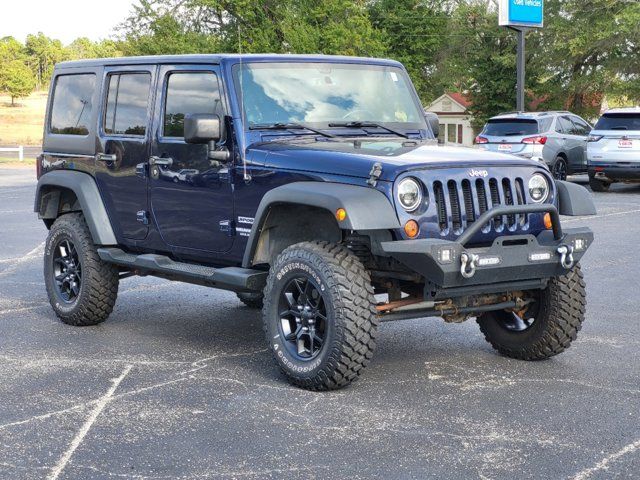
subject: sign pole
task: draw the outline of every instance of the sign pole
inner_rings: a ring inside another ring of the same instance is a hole
[[[525,100],[525,80],[526,76],[525,49],[525,42],[526,28],[517,28],[518,41],[517,54],[517,88],[516,86],[517,94],[517,111],[522,112],[526,111]]]

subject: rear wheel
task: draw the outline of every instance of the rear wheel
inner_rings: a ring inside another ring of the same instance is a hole
[[[562,156],[558,156],[555,161],[552,170],[553,177],[558,180],[562,180],[563,181],[567,179],[568,171],[568,167],[566,159]]]
[[[292,384],[311,390],[327,390],[341,388],[356,380],[372,357],[375,346],[375,337],[378,324],[372,287],[369,275],[357,257],[345,247],[325,242],[306,242],[289,247],[280,254],[271,269],[265,290],[265,305],[263,311],[264,329],[276,362]]]
[[[611,184],[612,183],[603,181],[597,179],[591,174],[589,174],[589,185],[593,192],[608,192]]]
[[[237,293],[238,299],[245,305],[250,308],[259,309],[263,308],[263,304],[264,296],[262,293]]]
[[[58,317],[65,323],[76,326],[84,326],[95,325],[105,321],[112,311],[117,297],[119,278],[117,267],[104,262],[99,258],[89,230],[82,214],[72,213],[59,217],[52,226],[47,238],[44,256],[44,267],[45,283],[50,303]]]
[[[512,312],[504,311],[486,313],[480,316],[477,321],[487,341],[502,354],[509,357],[525,360],[542,360],[563,352],[575,340],[584,320],[586,301],[585,283],[579,265],[577,265],[563,276],[551,279],[546,289],[539,291],[536,300],[527,312],[522,316]]]

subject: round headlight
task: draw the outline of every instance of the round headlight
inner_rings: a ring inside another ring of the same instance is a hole
[[[411,212],[417,209],[420,205],[422,201],[422,190],[420,185],[414,178],[406,178],[399,183],[398,188],[398,199],[401,205],[406,211]]]
[[[541,203],[545,201],[548,197],[549,193],[549,184],[545,176],[535,173],[529,180],[528,184],[529,194],[532,200],[537,203]]]

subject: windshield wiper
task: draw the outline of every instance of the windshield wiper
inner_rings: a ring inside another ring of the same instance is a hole
[[[408,135],[375,122],[363,121],[355,121],[351,122],[331,123],[327,126],[332,127],[357,128],[365,128],[369,127],[374,128],[380,128],[385,130],[388,132],[404,138],[410,138]]]
[[[305,124],[299,123],[275,123],[271,124],[251,124],[249,128],[252,130],[262,129],[273,130],[307,130],[312,132],[323,136],[329,138],[336,138],[336,136],[321,130],[316,129]]]

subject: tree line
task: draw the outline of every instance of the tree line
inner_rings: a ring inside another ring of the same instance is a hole
[[[497,112],[515,110],[516,34],[499,26],[496,0],[138,0],[129,15],[120,26],[117,38],[100,42],[78,39],[67,47],[41,34],[30,36],[23,45],[11,38],[0,40],[0,88],[19,98],[32,88],[45,86],[55,62],[66,59],[127,55],[233,52],[254,53],[321,53],[395,58],[405,64],[424,103],[429,103],[447,90],[465,93],[472,102],[471,110],[478,125]],[[567,109],[589,118],[595,117],[604,100],[610,104],[637,104],[640,94],[640,2],[625,0],[545,0],[545,29],[530,31],[527,35],[527,96],[536,109]]]

